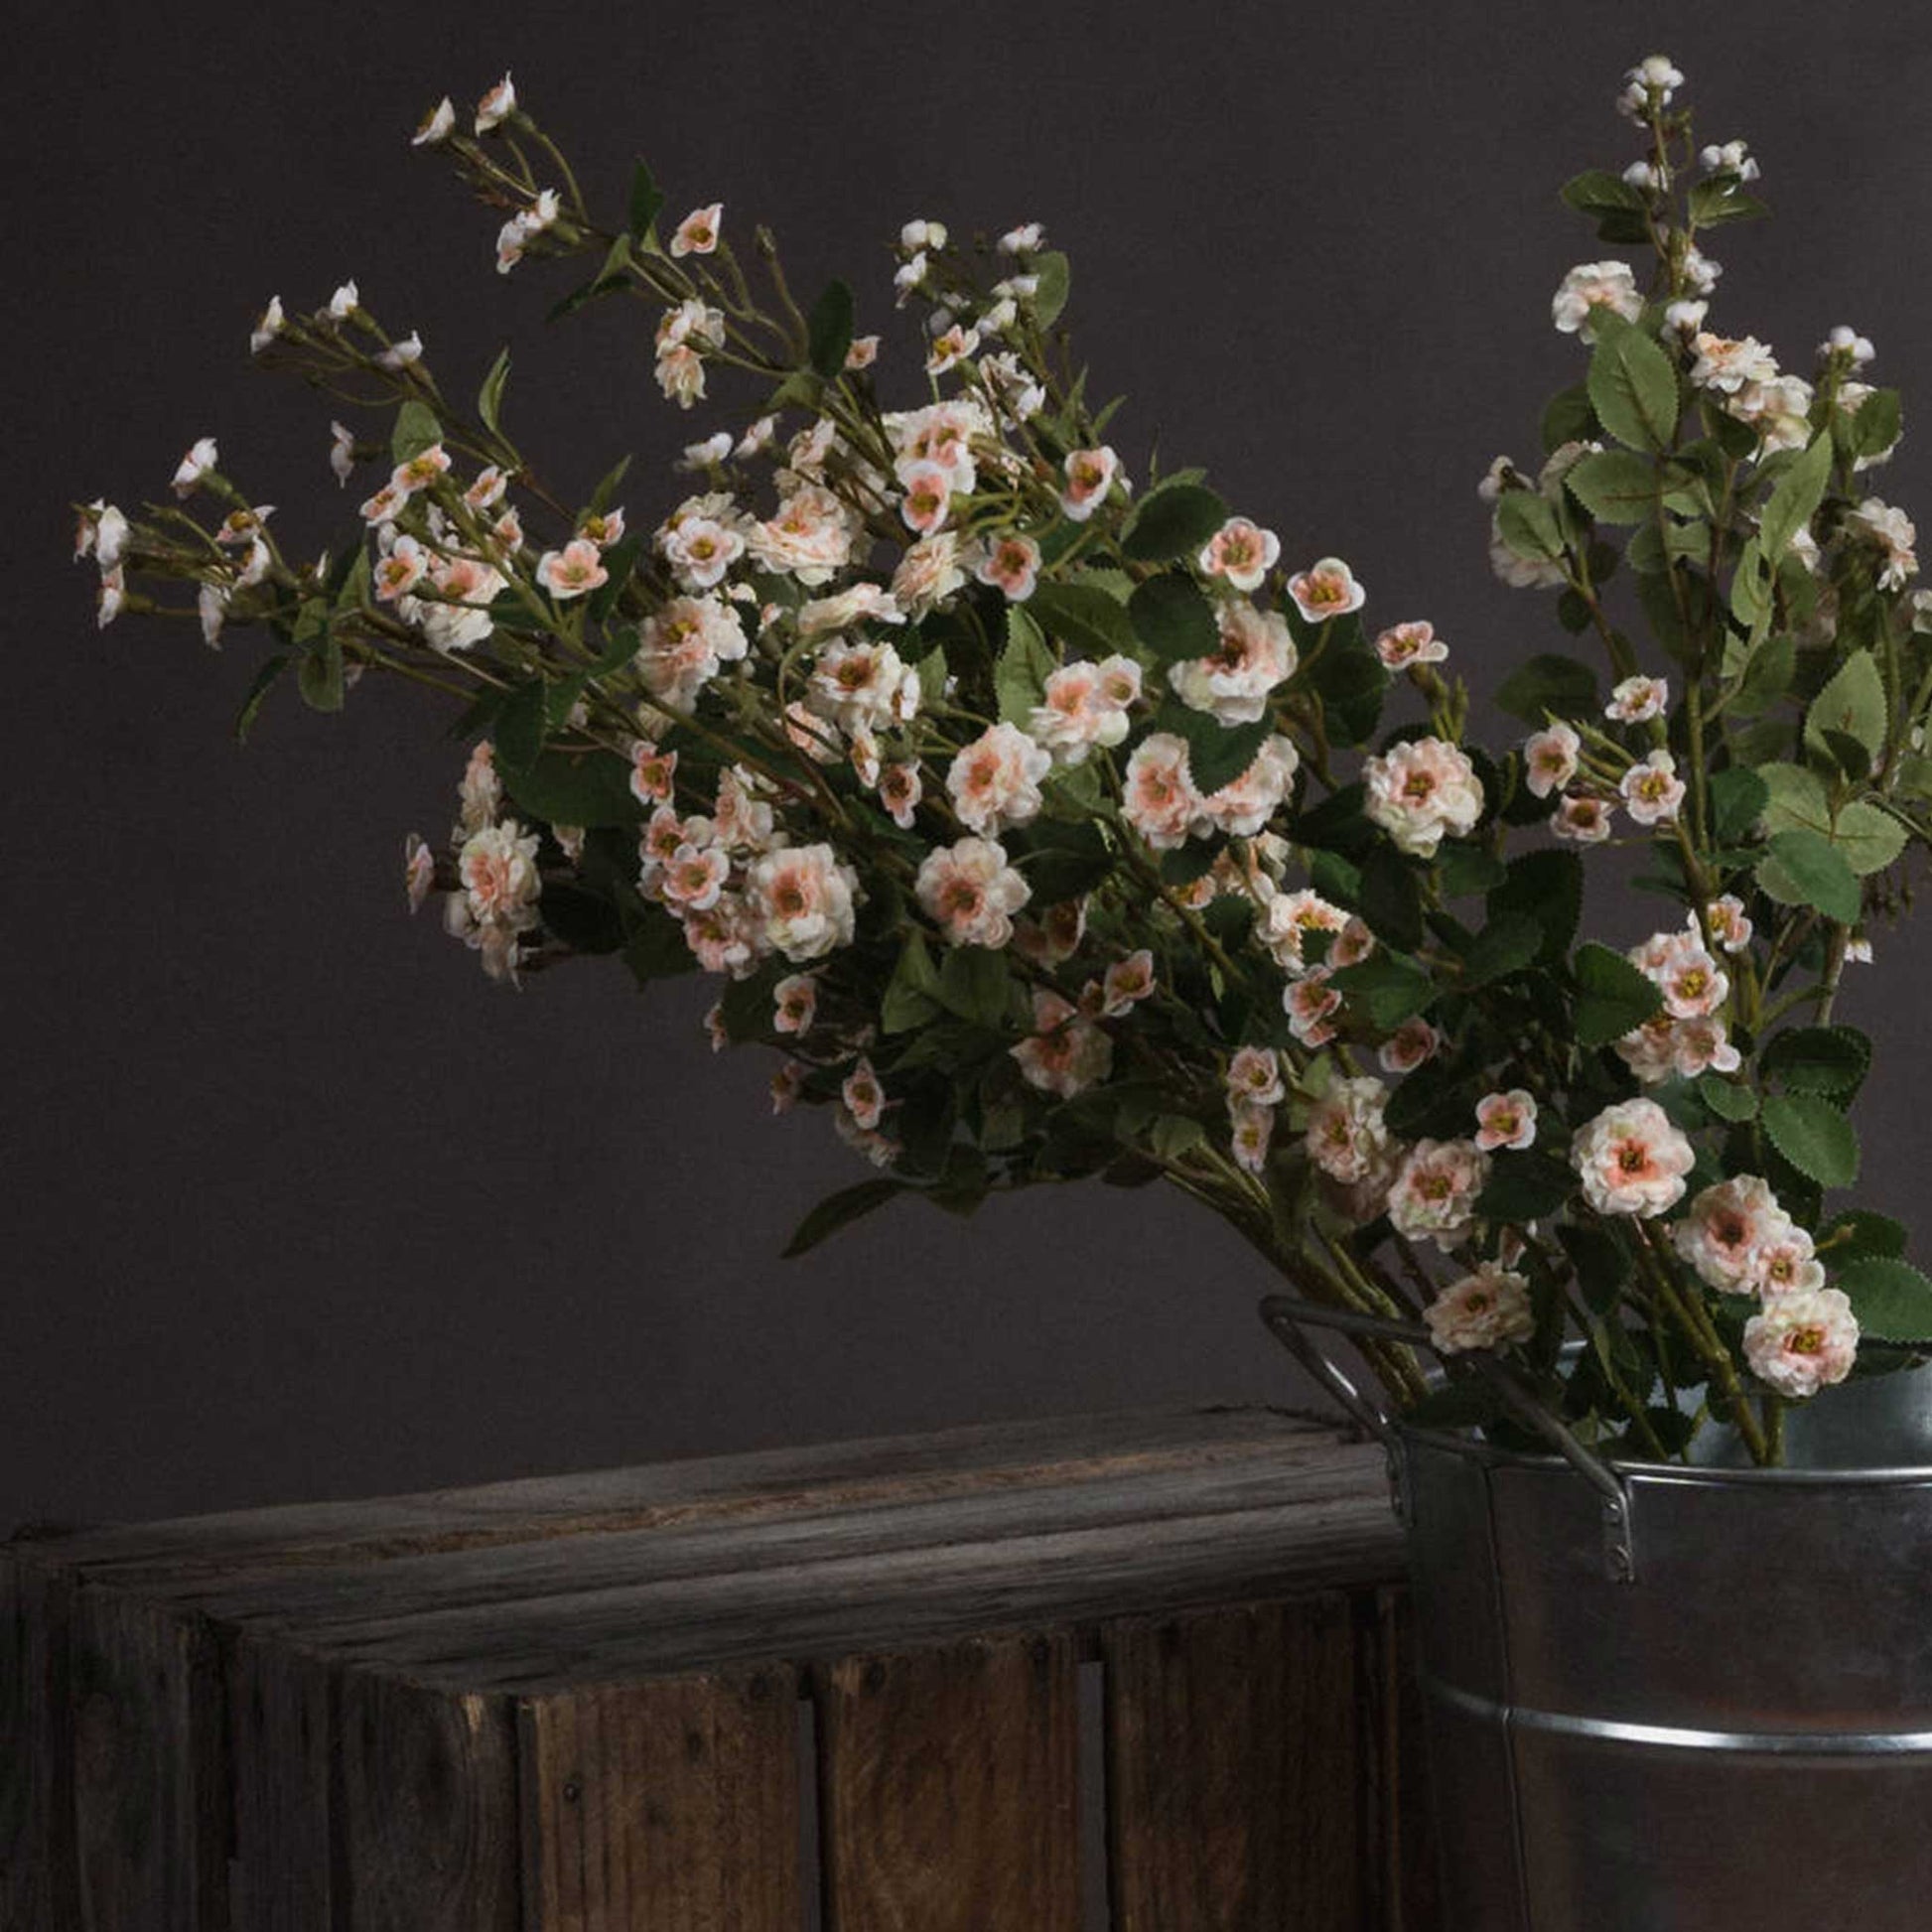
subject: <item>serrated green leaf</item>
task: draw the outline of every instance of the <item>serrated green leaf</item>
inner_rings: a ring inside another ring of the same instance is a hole
[[[1868,1210],[1851,1209],[1838,1215],[1818,1233],[1817,1246],[1830,1265],[1841,1267],[1854,1260],[1868,1257],[1902,1258],[1908,1244],[1908,1232],[1900,1222]]]
[[[1172,570],[1141,582],[1128,601],[1127,613],[1136,634],[1151,653],[1167,663],[1210,656],[1219,646],[1219,628],[1211,606],[1191,577]]]
[[[237,743],[245,744],[269,692],[287,671],[293,659],[289,653],[279,653],[269,658],[259,667],[233,721],[232,731]]]
[[[1564,474],[1564,484],[1596,521],[1635,524],[1654,515],[1660,495],[1660,476],[1655,463],[1646,456],[1627,450],[1605,450],[1586,457]]]
[[[1538,490],[1514,489],[1503,492],[1496,505],[1497,531],[1506,547],[1515,555],[1526,560],[1539,562],[1559,560],[1564,556],[1564,538],[1555,508]]]
[[[1677,374],[1666,352],[1640,329],[1600,308],[1595,313],[1595,341],[1587,377],[1588,394],[1596,417],[1609,434],[1633,449],[1660,452],[1670,448],[1681,410]]]
[[[1822,834],[1802,829],[1779,832],[1772,837],[1755,873],[1758,887],[1780,904],[1810,906],[1838,924],[1855,924],[1862,913],[1862,896],[1857,877],[1844,854]]]
[[[1060,319],[1070,295],[1070,264],[1065,254],[1057,251],[1049,251],[1035,258],[1031,268],[1036,283],[1032,307],[1040,331],[1049,330]]]
[[[1863,1338],[1907,1343],[1932,1343],[1932,1279],[1901,1259],[1874,1256],[1851,1262],[1840,1274],[1836,1285],[1848,1296]]]
[[[909,1032],[933,1019],[940,1010],[936,1000],[939,978],[923,935],[915,931],[906,938],[881,1004],[881,1030],[888,1036]]]
[[[1424,1010],[1435,997],[1436,988],[1429,974],[1416,964],[1388,951],[1378,951],[1365,961],[1336,971],[1329,982],[1377,1032],[1391,1032],[1407,1019]]]
[[[1466,984],[1471,987],[1487,985],[1535,962],[1545,945],[1544,928],[1536,918],[1525,912],[1505,911],[1491,918],[1462,956]]]
[[[1775,1035],[1762,1050],[1761,1067],[1764,1077],[1777,1080],[1786,1090],[1823,1095],[1845,1105],[1855,1096],[1868,1072],[1873,1052],[1868,1037],[1856,1028],[1839,1026],[1793,1028]]]
[[[1560,190],[1560,198],[1572,208],[1594,217],[1613,211],[1642,211],[1645,207],[1644,199],[1637,189],[1618,175],[1604,170],[1587,170],[1570,179]]]
[[[1029,602],[1029,613],[1049,636],[1097,657],[1136,651],[1136,631],[1123,605],[1103,589],[1083,583],[1040,582]]]
[[[1494,694],[1494,704],[1508,715],[1541,728],[1548,717],[1579,718],[1594,716],[1598,709],[1597,681],[1588,667],[1572,658],[1545,653],[1530,656],[1505,678]]]
[[[1855,457],[1882,456],[1899,438],[1902,414],[1900,394],[1896,389],[1874,389],[1861,402],[1852,420],[1849,432],[1850,453]]]
[[[1528,915],[1537,921],[1544,936],[1538,956],[1546,963],[1557,964],[1567,952],[1580,923],[1585,886],[1585,867],[1579,853],[1546,847],[1520,856],[1510,863],[1505,880],[1488,895],[1487,909],[1492,918],[1508,913]]]
[[[524,770],[533,764],[543,750],[545,719],[545,684],[539,675],[515,687],[503,701],[496,715],[494,738],[497,765],[506,773]]]
[[[1007,619],[1007,640],[995,666],[995,687],[999,720],[1025,728],[1030,724],[1034,709],[1043,701],[1045,681],[1056,667],[1056,660],[1033,619],[1021,607],[1010,607]]]
[[[480,388],[477,405],[479,418],[492,434],[501,435],[499,416],[501,399],[511,365],[509,350],[506,345],[498,353]]]
[[[629,236],[636,245],[643,246],[650,236],[655,220],[663,206],[665,198],[646,163],[640,158],[634,162],[629,193],[627,212]]]
[[[1264,744],[1274,733],[1274,723],[1268,718],[1233,726],[1224,725],[1211,715],[1179,706],[1167,715],[1177,727],[1188,748],[1188,772],[1197,790],[1207,796],[1238,780],[1251,766]]]
[[[1357,905],[1363,918],[1375,935],[1401,951],[1414,951],[1422,945],[1424,934],[1422,895],[1415,866],[1389,845],[1382,842],[1369,853],[1362,868]]]
[[[345,699],[344,655],[340,640],[332,634],[297,659],[298,688],[304,700],[312,709],[326,713],[341,712]]]
[[[1733,766],[1711,775],[1708,787],[1714,836],[1722,843],[1737,843],[1748,837],[1771,800],[1768,786],[1756,771],[1742,766]]]
[[[795,1258],[809,1251],[834,1233],[876,1210],[900,1194],[910,1191],[904,1182],[882,1175],[858,1183],[820,1201],[799,1224],[782,1253],[782,1258]]]
[[[1439,848],[1435,862],[1440,892],[1446,899],[1492,892],[1504,883],[1508,875],[1505,865],[1484,846],[1460,840],[1445,840]]]
[[[1821,502],[1830,478],[1833,456],[1832,442],[1829,434],[1816,437],[1805,451],[1779,479],[1761,512],[1756,542],[1762,555],[1774,564],[1780,559],[1798,532],[1807,527]]]
[[[1621,955],[1592,941],[1578,948],[1573,961],[1573,973],[1581,990],[1574,1021],[1575,1038],[1586,1047],[1605,1046],[1644,1024],[1661,1006],[1661,992],[1642,972]]]
[[[1488,1220],[1521,1224],[1546,1218],[1558,1211],[1577,1189],[1577,1176],[1567,1164],[1539,1151],[1501,1151],[1492,1156],[1489,1177],[1475,1203],[1475,1213]]]
[[[1882,675],[1870,650],[1858,650],[1850,653],[1813,700],[1806,717],[1805,740],[1811,749],[1824,751],[1826,730],[1842,733],[1854,739],[1868,754],[1864,770],[1857,775],[1865,776],[1885,747],[1889,713]]]
[[[443,431],[433,411],[424,402],[411,398],[400,405],[392,431],[391,452],[393,462],[398,465],[405,464],[442,441]]]
[[[1228,518],[1228,505],[1216,492],[1194,482],[1172,480],[1155,486],[1142,499],[1122,532],[1122,549],[1127,556],[1140,562],[1161,563],[1189,556],[1206,543]]]
[[[1189,1117],[1168,1113],[1157,1116],[1150,1126],[1147,1137],[1152,1152],[1164,1161],[1176,1161],[1205,1143],[1207,1137],[1201,1123]]]
[[[1578,384],[1557,394],[1546,407],[1541,418],[1539,432],[1544,452],[1551,454],[1568,443],[1594,440],[1598,429],[1586,385]]]
[[[1760,1107],[1761,1126],[1776,1151],[1802,1174],[1825,1188],[1850,1186],[1858,1177],[1860,1163],[1857,1135],[1846,1115],[1831,1101],[1813,1094],[1780,1094],[1767,1097]]]
[[[1713,1072],[1705,1072],[1695,1083],[1696,1092],[1711,1112],[1726,1122],[1737,1123],[1748,1121],[1755,1117],[1758,1105],[1756,1095],[1749,1086]]]
[[[504,787],[518,807],[546,823],[592,828],[633,826],[642,821],[645,809],[630,789],[628,763],[612,753],[600,752],[575,756],[552,750],[543,752],[523,769],[502,768]]]
[[[1855,874],[1863,877],[1884,870],[1902,855],[1908,836],[1903,826],[1881,807],[1864,800],[1856,800],[1840,809],[1831,840]]]
[[[1569,1257],[1580,1289],[1589,1307],[1600,1315],[1614,1311],[1621,1289],[1633,1273],[1632,1257],[1622,1242],[1607,1229],[1587,1222],[1570,1222],[1558,1227],[1558,1237]]]
[[[854,295],[850,285],[841,279],[833,279],[815,302],[808,321],[809,361],[812,368],[823,379],[831,381],[841,373],[853,339],[856,312]]]
[[[961,1018],[992,1031],[1006,1027],[1011,1005],[1012,982],[1006,956],[996,949],[974,945],[951,946],[941,961],[934,993],[941,1005]]]

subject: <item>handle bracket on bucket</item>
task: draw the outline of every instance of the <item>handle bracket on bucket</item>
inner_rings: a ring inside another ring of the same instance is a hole
[[[1271,1331],[1340,1404],[1350,1418],[1381,1442],[1388,1459],[1392,1493],[1398,1519],[1408,1525],[1413,1505],[1404,1474],[1405,1465],[1395,1419],[1366,1395],[1305,1330],[1305,1324],[1423,1347],[1440,1356],[1429,1330],[1421,1325],[1329,1307],[1279,1294],[1263,1298],[1259,1311]],[[1632,1493],[1625,1479],[1579,1441],[1573,1432],[1489,1352],[1473,1350],[1457,1358],[1492,1387],[1517,1417],[1546,1441],[1598,1494],[1601,1508],[1603,1573],[1612,1584],[1635,1583],[1637,1572]]]

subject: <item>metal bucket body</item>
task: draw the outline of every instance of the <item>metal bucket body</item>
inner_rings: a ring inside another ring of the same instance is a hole
[[[1459,1439],[1406,1430],[1401,1449],[1436,1799],[1453,1932],[1924,1932],[1932,1923],[1932,1468],[1738,1470],[1621,1465],[1634,1578],[1615,1582],[1606,1563],[1602,1498],[1564,1461],[1512,1454]]]

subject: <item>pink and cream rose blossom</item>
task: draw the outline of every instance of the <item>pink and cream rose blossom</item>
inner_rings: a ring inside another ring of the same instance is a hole
[[[1526,1278],[1486,1261],[1473,1273],[1447,1287],[1424,1311],[1424,1318],[1437,1350],[1447,1354],[1493,1348],[1530,1339],[1536,1328]]]
[[[1422,738],[1395,745],[1384,757],[1366,759],[1362,769],[1367,788],[1366,811],[1370,819],[1385,831],[1400,850],[1416,857],[1432,857],[1446,834],[1463,836],[1473,829],[1483,810],[1483,792],[1470,759],[1456,747],[1437,738]]]
[[[1848,1297],[1840,1290],[1825,1288],[1773,1298],[1745,1325],[1742,1342],[1747,1361],[1757,1378],[1787,1398],[1803,1399],[1851,1375],[1861,1331]]]
[[[1029,902],[1032,893],[1020,873],[1010,865],[1005,848],[996,841],[970,837],[927,853],[917,872],[914,891],[919,903],[950,944],[1004,948],[1013,937],[1013,914]]]
[[[1490,1175],[1490,1156],[1468,1140],[1438,1141],[1426,1139],[1417,1142],[1401,1165],[1390,1190],[1388,1213],[1395,1231],[1407,1239],[1429,1238],[1447,1252],[1469,1232],[1474,1220],[1474,1203]]]
[[[1579,1173],[1587,1203],[1599,1214],[1649,1218],[1664,1213],[1682,1198],[1695,1158],[1691,1143],[1655,1102],[1636,1098],[1607,1107],[1573,1136],[1570,1161]]]

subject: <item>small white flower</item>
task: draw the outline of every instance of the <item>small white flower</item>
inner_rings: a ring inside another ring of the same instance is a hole
[[[447,95],[424,117],[411,138],[411,146],[436,145],[445,140],[453,130],[455,122],[455,112],[452,100]]]
[[[332,296],[327,312],[331,318],[339,322],[347,320],[359,305],[359,294],[356,282],[351,279],[339,286]]]
[[[172,480],[172,486],[178,498],[186,498],[199,486],[204,477],[215,469],[218,461],[216,441],[209,436],[198,440],[183,459]]]
[[[393,372],[399,371],[417,362],[423,353],[423,345],[419,332],[413,330],[409,336],[392,344],[377,356],[378,366]]]
[[[1749,155],[1746,142],[1741,139],[1705,147],[1700,154],[1700,165],[1709,173],[1727,172],[1737,175],[1740,181],[1748,182],[1761,177],[1758,162]]]
[[[500,81],[488,90],[478,103],[475,120],[475,133],[480,136],[491,130],[510,117],[516,106],[516,96],[510,75],[507,71]]]
[[[250,335],[250,353],[259,354],[285,328],[285,319],[280,296],[274,295]]]
[[[1816,351],[1822,361],[1835,355],[1847,357],[1854,368],[1863,368],[1874,358],[1875,350],[1869,339],[1859,334],[1847,324],[1834,326]]]

